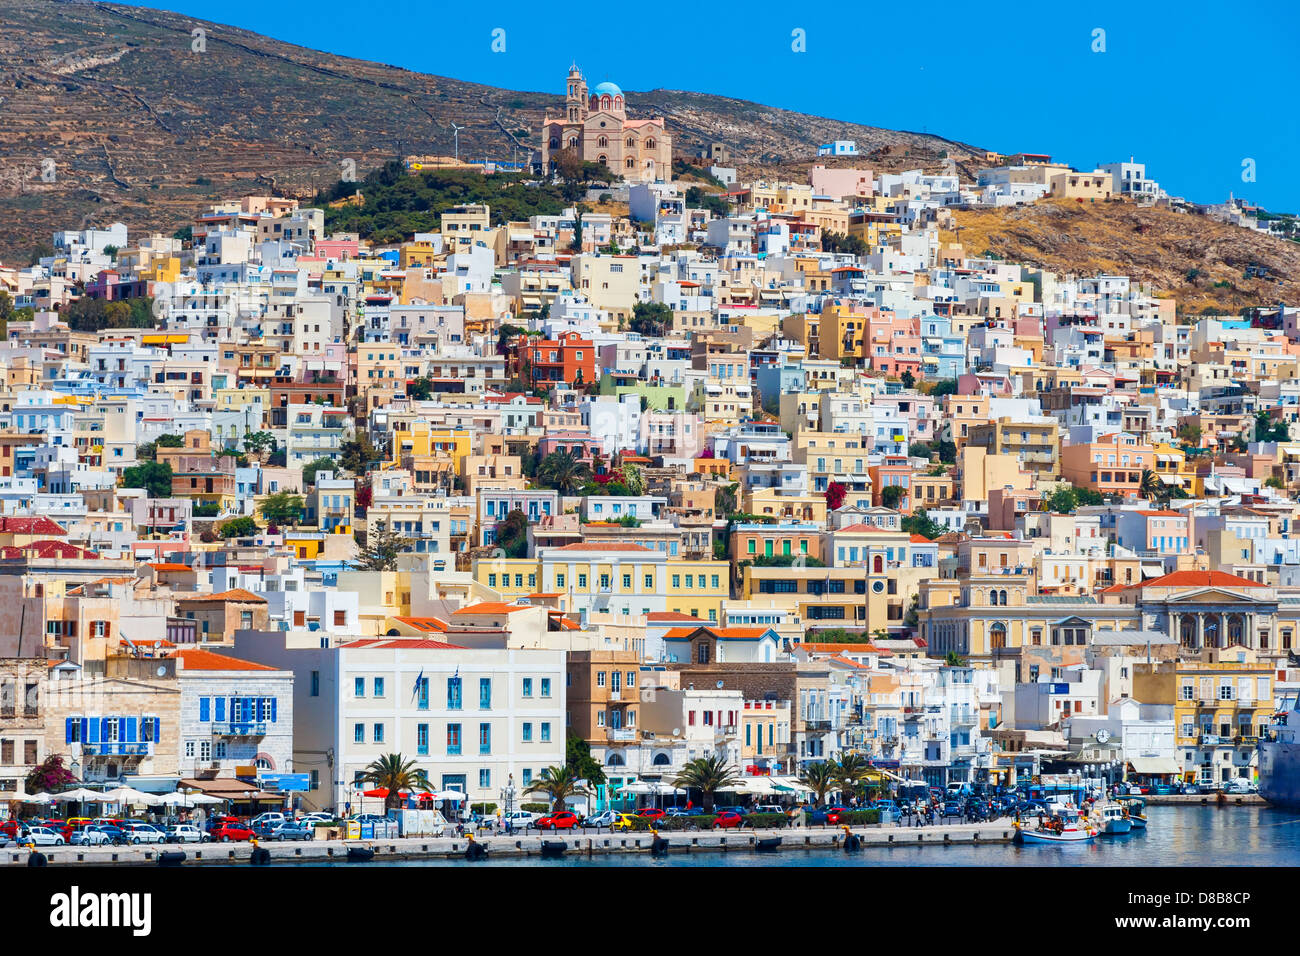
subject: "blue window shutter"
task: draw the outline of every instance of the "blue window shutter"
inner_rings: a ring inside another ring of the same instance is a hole
[[[99,720],[95,719],[87,718],[86,733],[83,738],[88,742],[99,742]]]
[[[270,719],[273,724],[277,719],[277,697],[271,697],[271,712]]]
[[[80,720],[80,738],[83,743],[88,741],[88,735],[90,722],[87,718],[83,717]]]
[[[107,741],[110,736],[110,721],[114,720],[114,718],[100,718],[99,736],[98,739],[102,741]]]
[[[199,700],[199,718],[200,722],[207,722],[211,719],[210,715],[211,709],[210,705],[211,699],[207,697],[201,697]]]
[[[215,697],[216,712],[215,720],[221,722],[225,720],[225,709],[226,701],[224,697]]]
[[[65,743],[71,743],[73,740],[73,726],[75,718],[67,718],[65,725]]]
[[[119,718],[120,722],[119,729],[119,739],[128,742],[136,742],[136,728],[137,724],[135,719],[123,717]]]
[[[159,717],[152,718],[153,726],[153,733],[152,738],[155,743],[160,740],[160,719]]]

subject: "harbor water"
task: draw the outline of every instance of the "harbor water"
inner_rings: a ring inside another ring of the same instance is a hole
[[[405,860],[351,865],[358,866],[622,867],[941,866],[1210,866],[1300,866],[1300,812],[1257,806],[1147,806],[1148,829],[1119,836],[1099,836],[1091,842],[1065,845],[906,845],[868,848],[858,853],[827,849],[790,849],[773,853],[672,851],[666,858],[654,858],[647,854],[617,854],[589,857],[569,853],[557,860],[534,857],[502,857],[472,864],[457,860]]]

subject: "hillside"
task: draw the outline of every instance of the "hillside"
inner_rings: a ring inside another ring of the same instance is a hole
[[[463,127],[459,137],[462,156],[523,160],[537,146],[543,111],[562,105],[562,76],[569,62],[555,61],[555,92],[515,92],[322,53],[174,13],[120,5],[29,0],[0,0],[0,260],[20,261],[55,229],[122,220],[132,228],[172,231],[186,223],[202,203],[260,189],[307,197],[337,181],[344,161],[355,161],[358,176],[400,154],[452,154],[452,121]],[[667,117],[678,152],[690,153],[711,140],[724,142],[740,165],[801,160],[830,138],[854,138],[864,152],[890,147],[920,157],[947,152],[961,162],[972,149],[932,136],[860,126],[700,93],[654,90],[627,93],[632,117],[661,113]],[[206,52],[191,51],[191,30],[206,30]],[[44,160],[53,160],[54,182],[42,180]]]
[[[1300,300],[1300,245],[1191,214],[1118,202],[1086,204],[1063,200],[1045,200],[1025,206],[975,210],[954,210],[955,230],[941,234],[946,241],[960,241],[968,253],[978,255],[988,250],[1004,258],[1075,274],[1117,273],[1130,275],[1153,286],[1158,294],[1176,296],[1181,311],[1191,313],[1215,310],[1238,312],[1245,307]],[[1264,267],[1268,278],[1244,278],[1248,267]]]

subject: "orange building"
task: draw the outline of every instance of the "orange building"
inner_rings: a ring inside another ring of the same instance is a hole
[[[1061,450],[1061,473],[1063,479],[1076,487],[1085,487],[1106,495],[1137,497],[1140,492],[1143,469],[1153,469],[1154,455],[1153,446],[1128,433],[1118,432],[1101,436],[1094,442],[1069,445]]]
[[[556,340],[534,339],[522,335],[516,342],[516,368],[531,366],[530,385],[548,387],[553,384],[588,385],[596,381],[595,344],[593,340],[583,339],[577,332],[564,332]]]

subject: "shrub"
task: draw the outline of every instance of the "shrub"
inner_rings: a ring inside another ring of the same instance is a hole
[[[780,828],[787,827],[791,820],[785,813],[749,813],[744,818],[744,826],[752,828]]]
[[[548,814],[551,810],[551,804],[531,802],[530,803],[521,803],[519,809],[526,812]]]
[[[839,823],[849,825],[872,825],[880,823],[880,811],[877,809],[846,811],[839,814]]]
[[[475,803],[470,806],[470,811],[483,817],[495,814],[497,807],[497,803]]]

